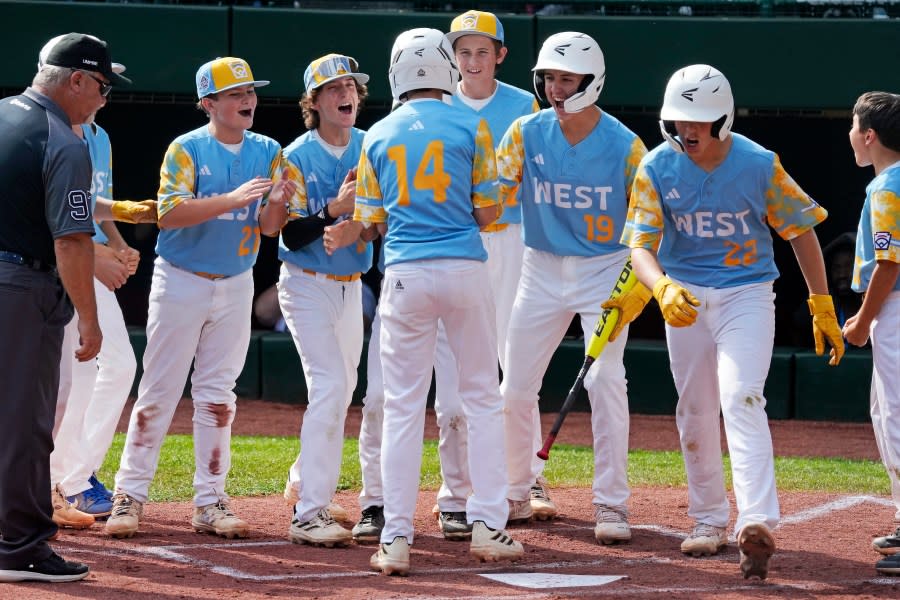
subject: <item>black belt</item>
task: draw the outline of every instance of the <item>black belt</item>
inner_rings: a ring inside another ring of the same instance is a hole
[[[13,252],[0,250],[0,261],[15,264],[26,266],[35,270],[43,272],[55,272],[57,266],[36,258],[26,256]]]

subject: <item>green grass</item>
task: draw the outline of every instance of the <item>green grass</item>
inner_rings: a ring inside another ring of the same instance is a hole
[[[889,494],[889,481],[880,462],[829,458],[789,458],[777,457],[775,465],[778,488],[783,491],[818,491],[863,494]],[[281,494],[288,469],[295,458],[299,446],[297,438],[242,436],[232,439],[232,467],[228,481],[228,493],[234,496]],[[192,497],[193,457],[193,443],[190,435],[170,435],[166,439],[161,452],[158,471],[150,490],[150,501],[168,501],[187,500]],[[675,487],[686,486],[686,481],[681,454],[677,452],[654,452],[641,450],[629,452],[629,481],[632,486],[656,486]],[[551,486],[590,487],[592,482],[593,458],[590,447],[559,445],[554,447],[544,473]],[[357,455],[357,439],[345,439],[343,453],[343,467],[338,489],[359,489],[362,483]],[[437,489],[440,480],[436,441],[425,441],[421,484],[424,489]],[[124,441],[124,435],[118,433],[98,476],[111,487]],[[729,461],[725,456],[724,463],[727,486],[731,483]]]

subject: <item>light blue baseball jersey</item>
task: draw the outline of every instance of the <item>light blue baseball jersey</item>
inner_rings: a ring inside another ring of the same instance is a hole
[[[234,154],[212,136],[205,125],[175,139],[168,148],[161,169],[158,195],[160,220],[171,210],[185,200],[200,201],[204,198],[228,193],[257,176],[278,181],[281,177],[283,162],[280,144],[267,137],[246,130],[239,153]],[[246,207],[228,212],[194,226],[160,230],[156,248],[157,254],[173,264],[186,270],[232,276],[249,270],[255,262],[258,253],[260,238],[258,219],[261,201],[255,201]]]
[[[866,292],[878,260],[900,263],[900,163],[894,163],[874,178],[866,188],[867,193],[858,227],[856,242],[856,253],[852,284],[852,289],[858,292]],[[900,277],[898,277],[893,289],[900,290]]]
[[[349,145],[339,160],[325,149],[315,136],[308,132],[300,136],[284,150],[289,177],[297,183],[298,190],[291,200],[288,217],[291,220],[315,214],[336,197],[347,173],[358,164],[365,132],[352,128]],[[332,256],[328,256],[320,239],[297,250],[289,251],[281,239],[278,257],[283,261],[317,272],[338,275],[348,275],[369,270],[372,263],[372,245],[360,241],[348,247],[337,250]]]
[[[408,102],[374,125],[366,134],[358,168],[354,219],[366,223],[388,223],[384,244],[385,265],[425,259],[456,258],[485,261],[487,257],[472,209],[497,205],[499,200],[493,142],[486,121],[470,111],[466,112],[437,100],[423,99]]]
[[[715,288],[726,288],[775,280],[779,274],[774,261],[771,227],[785,240],[790,240],[811,229],[827,217],[827,212],[804,192],[784,170],[776,154],[739,134],[732,133],[733,144],[724,161],[710,173],[697,166],[686,154],[678,153],[667,143],[660,144],[643,159],[635,179],[626,227],[621,239],[627,246],[657,250],[660,264],[669,276],[680,281]]]
[[[574,146],[570,145],[563,134],[553,109],[546,109],[537,113],[517,119],[504,135],[497,152],[498,169],[503,197],[519,188],[524,242],[526,246],[561,256],[594,256],[622,250],[619,240],[624,225],[632,182],[639,162],[646,153],[646,148],[640,138],[611,115],[604,112],[599,122],[587,137]]]
[[[113,199],[112,161],[110,140],[107,133],[95,123],[91,125],[81,125],[84,140],[88,148],[92,164],[92,181],[91,186],[92,208],[93,213],[96,203],[96,197],[101,196],[108,199]],[[108,241],[108,237],[102,230],[99,223],[94,222],[95,234],[93,239],[94,243],[104,243]]]
[[[478,110],[473,109],[456,95],[449,96],[451,105],[474,113],[487,121],[494,143],[498,143],[515,119],[535,112],[540,108],[533,94],[516,87],[497,81],[497,87],[494,95],[489,102]],[[502,199],[504,206],[503,213],[496,223],[501,224],[512,224],[521,223],[521,209],[517,193],[513,193]]]

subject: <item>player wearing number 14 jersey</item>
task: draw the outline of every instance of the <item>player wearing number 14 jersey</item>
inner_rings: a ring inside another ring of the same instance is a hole
[[[234,383],[242,370],[249,343],[253,287],[252,269],[259,247],[258,215],[263,198],[284,203],[297,187],[290,181],[280,179],[283,165],[280,145],[269,138],[250,132],[257,103],[255,88],[269,83],[255,80],[246,61],[228,56],[202,65],[196,76],[199,103],[210,123],[171,142],[161,168],[159,197],[159,239],[150,296],[144,368],[116,480],[113,510],[104,531],[115,537],[131,537],[137,530],[162,445],[193,361],[192,389],[195,459],[193,528],[231,538],[246,536],[248,525],[230,511],[224,483],[230,467],[230,434],[235,411]]]
[[[510,126],[498,148],[498,165],[503,197],[518,190],[525,249],[522,272],[510,318],[502,392],[506,407],[506,441],[509,476],[510,522],[526,520],[531,516],[529,492],[537,474],[533,471],[534,443],[534,414],[538,409],[538,391],[552,355],[575,315],[579,315],[587,343],[593,326],[628,257],[628,249],[618,243],[624,225],[632,179],[646,148],[640,139],[615,118],[595,105],[606,77],[602,50],[590,36],[572,31],[550,35],[541,48],[534,71],[535,93],[552,107],[519,119]],[[629,418],[623,357],[626,334],[609,343],[584,382],[591,403],[595,461],[593,500],[596,520],[595,535],[599,542],[612,543],[631,539],[627,518],[627,459]]]

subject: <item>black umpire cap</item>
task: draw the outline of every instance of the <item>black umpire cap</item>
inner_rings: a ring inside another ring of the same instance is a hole
[[[105,42],[92,35],[77,33],[69,33],[59,37],[48,51],[46,57],[42,57],[44,64],[68,68],[95,71],[103,74],[112,85],[131,84],[131,80],[115,72],[113,68],[108,47]]]

